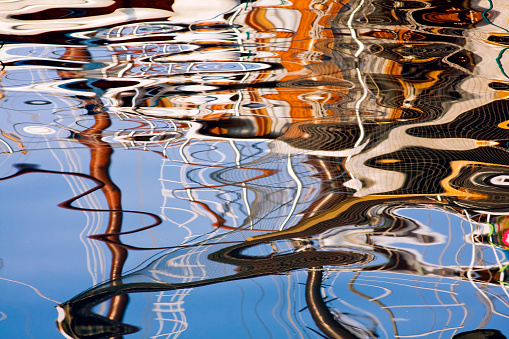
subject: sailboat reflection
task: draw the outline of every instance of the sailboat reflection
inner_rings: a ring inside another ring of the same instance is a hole
[[[1,49],[2,65],[14,90],[5,95],[19,107],[26,101],[18,92],[52,93],[54,98],[72,98],[76,103],[66,103],[47,121],[28,124],[15,114],[12,128],[1,130],[0,146],[8,155],[58,146],[63,139],[90,155],[89,173],[41,170],[27,164],[18,164],[19,171],[3,180],[30,173],[74,175],[91,181],[97,186],[61,204],[65,207],[108,214],[106,230],[88,236],[95,242],[105,243],[112,257],[109,278],[58,306],[58,330],[68,338],[116,338],[139,331],[142,327],[124,320],[134,293],[188,290],[215,284],[286,274],[304,286],[305,305],[301,310],[314,324],[292,326],[333,338],[413,337],[428,335],[469,336],[466,330],[488,327],[509,317],[508,275],[509,129],[506,113],[509,109],[509,87],[503,66],[507,40],[504,12],[461,1],[390,1],[362,0],[350,2],[325,0],[285,2],[260,0],[255,2],[210,1],[198,19],[189,17],[194,0],[160,6],[165,12],[134,10],[135,20],[120,25],[116,6],[107,17],[118,20],[100,28],[85,26],[82,30],[53,35],[58,45],[23,46],[19,35]],[[111,170],[115,152],[147,152],[156,155],[163,202],[160,214],[123,209],[121,187]],[[152,247],[128,235],[141,235],[162,225],[175,225],[187,233],[181,241],[163,239]],[[108,207],[75,208],[74,201],[100,189]],[[164,250],[126,274],[125,268],[130,252]],[[133,214],[144,216],[134,229],[125,230],[124,219]],[[27,69],[47,70],[37,78],[15,77]],[[38,144],[38,138],[58,130],[60,137]],[[182,305],[174,302],[168,312],[178,313],[184,325]],[[171,8],[174,14],[168,21],[155,21]],[[26,32],[40,41],[45,34],[36,29]],[[183,325],[166,336],[176,337],[187,328]],[[41,99],[28,101],[33,106],[50,103]],[[13,19],[31,21],[21,14]],[[99,313],[97,305],[108,306]],[[153,21],[142,21],[151,14]]]

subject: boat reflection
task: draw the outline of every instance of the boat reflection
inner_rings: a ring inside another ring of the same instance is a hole
[[[68,179],[75,196],[59,206],[85,212],[94,225],[85,227],[88,267],[104,265],[102,276],[94,275],[91,287],[57,306],[59,333],[69,338],[119,338],[133,334],[142,337],[175,338],[183,333],[201,337],[187,322],[186,313],[195,314],[210,306],[198,301],[183,307],[184,299],[201,289],[253,282],[268,294],[277,290],[279,300],[261,297],[254,305],[256,315],[236,337],[254,337],[249,329],[264,328],[268,337],[393,338],[429,336],[466,338],[481,335],[503,338],[509,334],[502,324],[509,318],[508,270],[509,132],[507,116],[509,83],[506,72],[507,14],[500,4],[481,5],[462,1],[349,1],[314,0],[287,2],[261,0],[256,2],[212,1],[192,16],[196,1],[138,6],[127,18],[122,4],[75,5],[66,15],[47,5],[31,11],[19,4],[3,23],[1,106],[8,117],[1,125],[0,146],[3,150],[2,183],[31,175],[58,174]],[[135,296],[140,294],[152,297],[151,310],[160,325],[151,332]],[[29,164],[22,156],[49,153],[58,163]],[[137,183],[128,174],[136,166],[145,166],[151,174]],[[150,206],[124,207],[145,192],[152,200]],[[34,26],[45,20],[58,26],[53,29]],[[105,269],[103,244],[112,263]],[[244,293],[236,303],[243,313]],[[263,316],[256,312],[260,304],[266,304]],[[291,298],[290,288],[303,298]],[[154,193],[152,181],[162,184]],[[89,164],[88,169],[78,168],[80,162]],[[101,257],[101,265],[88,259]],[[40,43],[49,36],[54,43]],[[281,299],[280,289],[289,293]],[[128,166],[116,168],[117,161]]]

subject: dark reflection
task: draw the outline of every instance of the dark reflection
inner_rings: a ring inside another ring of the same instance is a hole
[[[92,307],[105,300],[125,293],[170,290],[181,288],[195,287],[207,284],[223,282],[234,279],[242,279],[265,275],[277,274],[299,268],[307,268],[314,269],[314,265],[325,263],[329,265],[345,265],[368,261],[369,257],[365,254],[348,252],[307,252],[288,254],[277,256],[249,258],[239,254],[241,248],[235,247],[221,250],[209,254],[210,263],[206,266],[211,272],[210,279],[184,283],[155,283],[144,277],[150,271],[159,269],[158,264],[162,260],[172,260],[168,258],[161,258],[141,271],[121,278],[121,286],[113,281],[97,289],[90,290],[84,294],[79,296],[60,306],[65,316],[58,325],[64,332],[74,337],[87,337],[86,331],[90,331],[96,337],[107,337],[112,335],[111,331],[112,325],[119,330],[131,331],[134,327],[124,324],[111,322],[91,312]],[[332,316],[324,309],[323,302],[316,294],[317,282],[319,288],[320,282],[318,277],[309,277],[310,303],[314,305],[312,311],[313,317],[325,318],[319,320],[319,326],[331,326]],[[230,276],[220,277],[222,276],[213,277],[214,271],[219,268],[217,263],[237,266],[236,273]],[[336,328],[341,328],[341,324],[335,323]],[[110,326],[104,326],[106,322]]]
[[[244,328],[231,329],[231,337],[263,337],[398,338],[410,337],[507,338],[509,253],[509,119],[509,78],[506,73],[507,15],[502,4],[458,1],[293,1],[212,1],[205,3],[175,2],[69,4],[65,9],[53,4],[31,8],[13,2],[10,14],[1,18],[2,28],[0,105],[5,117],[0,128],[1,182],[13,198],[11,219],[25,217],[15,184],[25,180],[28,190],[38,190],[31,177],[66,181],[43,192],[76,216],[54,209],[37,217],[66,221],[81,233],[51,240],[47,248],[85,248],[81,259],[65,266],[65,258],[55,257],[56,267],[71,267],[50,274],[70,292],[10,270],[2,279],[32,288],[43,301],[58,302],[57,331],[70,338],[203,337],[202,323],[210,336],[226,333],[217,315],[227,314]],[[16,312],[6,306],[6,314],[0,306],[0,322],[6,321],[14,338],[20,325],[6,315]],[[213,303],[199,293],[228,290],[227,303]],[[73,274],[86,283],[73,287]],[[19,255],[36,259],[28,248]],[[19,258],[12,254],[5,267]],[[17,228],[32,226],[26,221]]]
[[[481,329],[479,330],[469,331],[455,335],[454,338],[459,338],[457,339],[463,338],[467,339],[468,338],[483,338],[502,339],[506,338],[505,336],[500,333],[501,332],[497,330],[487,329]]]

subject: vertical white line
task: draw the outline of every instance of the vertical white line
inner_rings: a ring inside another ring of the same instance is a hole
[[[248,199],[247,194],[247,188],[245,182],[242,182],[242,197],[244,204],[246,208],[247,218],[249,219],[250,225],[250,229],[254,228],[253,222],[251,216],[251,210]],[[233,140],[229,140],[229,142],[234,151],[236,155],[236,162],[237,168],[241,168],[241,155],[234,141]]]
[[[239,96],[238,100],[235,103],[234,108],[235,116],[240,116],[240,112],[239,110],[241,102],[243,98],[242,93],[239,89],[237,92],[238,97]]]
[[[290,293],[292,289],[291,282],[291,275],[287,275],[287,293],[286,297],[288,302],[287,313],[287,315],[288,319],[300,336],[301,339],[303,339],[304,338],[302,333],[295,322],[294,321],[291,315],[291,301],[296,299],[290,295]],[[295,333],[294,336],[296,336]]]
[[[362,122],[360,114],[360,107],[362,103],[366,98],[368,93],[368,90],[366,85],[362,77],[362,75],[359,68],[356,68],[356,70],[358,77],[360,83],[363,88],[363,95],[356,104],[356,108],[355,108],[357,120],[359,125],[360,131],[360,135],[354,147],[356,147],[360,145],[363,140],[365,136],[365,131]]]
[[[233,149],[236,156],[236,160],[235,160],[237,168],[240,168],[241,166],[240,162],[241,156],[241,155],[234,141],[230,139],[231,140],[228,140],[232,148]]]
[[[293,214],[295,210],[301,195],[303,186],[301,181],[298,177],[294,171],[293,166],[291,160],[291,154],[289,154],[288,157],[287,168],[290,175],[295,181],[297,184],[297,189],[291,209],[288,215],[281,225],[279,230],[282,231],[287,222],[289,221]]]
[[[190,139],[187,139],[181,146],[179,149],[179,153],[185,164],[189,164],[189,160],[187,158],[184,153],[184,149],[186,145],[190,142]]]
[[[187,187],[186,192],[188,196],[190,201],[195,201],[195,200],[192,195],[192,192],[190,188],[188,188]]]
[[[356,42],[359,46],[359,48],[354,56],[357,58],[364,49],[364,44],[358,39],[356,30],[354,29],[352,25],[355,14],[358,12],[363,5],[365,0],[361,0],[359,4],[351,14],[347,23],[349,29],[352,37]]]
[[[365,131],[363,126],[361,117],[360,113],[360,109],[362,102],[366,99],[368,92],[367,87],[363,79],[358,64],[356,70],[357,75],[360,84],[363,89],[363,93],[362,97],[358,100],[355,106],[356,117],[360,130],[360,134],[359,138],[355,144],[354,148],[359,146],[365,138]],[[364,0],[361,0],[359,4],[351,14],[347,23],[350,32],[353,39],[355,40],[359,47],[354,56],[357,59],[364,49],[364,44],[358,39],[356,30],[354,29],[352,25],[355,14],[360,10],[364,3]],[[345,163],[349,161],[354,154],[350,154],[345,161]],[[355,179],[351,172],[349,173],[353,180]]]

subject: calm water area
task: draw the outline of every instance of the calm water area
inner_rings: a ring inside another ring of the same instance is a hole
[[[509,339],[509,2],[501,0],[257,0],[0,0],[0,338],[158,339],[191,338],[343,338],[416,338]]]

